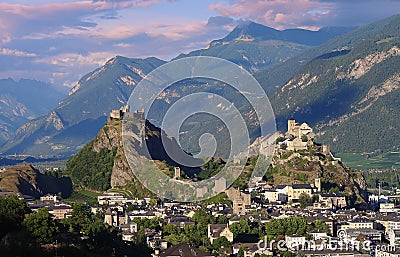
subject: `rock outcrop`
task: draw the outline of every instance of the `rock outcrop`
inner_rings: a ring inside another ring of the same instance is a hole
[[[294,151],[279,149],[273,158],[272,163],[273,168],[271,173],[275,185],[286,184],[313,184],[316,177],[320,178],[322,183],[322,190],[325,192],[340,192],[347,196],[350,204],[352,205],[365,203],[367,184],[361,172],[353,171],[348,167],[338,158],[333,157],[330,153],[323,152],[323,147],[316,144],[312,146],[309,146],[306,150]]]
[[[72,185],[69,179],[64,177],[60,178],[55,177],[46,175],[41,173],[29,164],[21,165],[10,167],[5,170],[0,172],[0,190],[19,193],[25,195],[33,196],[37,198],[43,195],[48,194],[57,194],[61,193],[63,197],[67,197],[71,194],[72,190]]]

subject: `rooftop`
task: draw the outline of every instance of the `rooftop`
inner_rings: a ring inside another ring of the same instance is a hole
[[[197,248],[191,246],[185,243],[183,243],[175,246],[173,246],[167,249],[160,253],[159,257],[176,257],[174,256],[181,257],[195,257],[193,256],[200,257],[212,257],[212,255],[206,253]]]

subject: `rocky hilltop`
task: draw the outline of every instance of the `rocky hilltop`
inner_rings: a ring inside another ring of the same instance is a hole
[[[294,120],[289,120],[287,132],[279,136],[276,141],[277,147],[274,157],[272,159],[272,164],[267,173],[267,179],[276,186],[280,185],[301,184],[313,184],[316,178],[320,178],[322,186],[322,191],[328,193],[342,193],[347,197],[351,205],[363,203],[366,198],[366,191],[367,185],[364,178],[360,172],[353,171],[340,160],[342,159],[336,157],[331,153],[329,145],[322,145],[315,142],[315,134],[310,126],[306,123],[299,124]]]
[[[43,195],[48,194],[57,194],[61,193],[62,197],[67,197],[71,194],[72,188],[71,183],[69,179],[64,177],[60,178],[43,174],[29,164],[24,164],[18,166],[10,167],[0,172],[0,191],[6,191],[20,193],[24,195],[29,195],[37,198]]]
[[[149,196],[150,192],[145,189],[135,177],[126,159],[122,139],[122,125],[123,121],[122,118],[109,118],[107,124],[99,131],[98,135],[77,154],[70,159],[67,163],[67,170],[76,188],[103,191],[113,188],[122,188],[131,192],[131,195],[139,197]],[[161,135],[162,131],[146,120],[144,130],[142,131],[142,120],[135,118],[129,120],[129,125],[132,129],[134,138],[141,138],[144,132],[145,143],[149,149],[149,153],[160,169],[165,173],[172,176],[172,171],[174,167],[179,167],[183,169],[188,173],[194,173],[199,172],[197,169],[182,167],[169,158],[162,146]],[[138,166],[142,156],[146,156],[143,144],[135,146],[135,152],[133,154]],[[183,153],[179,146],[173,138],[168,138],[168,142],[174,151]]]
[[[337,158],[332,155],[328,146],[320,145],[314,142],[315,135],[306,123],[299,125],[293,121],[292,130],[300,126],[303,134],[305,130],[311,133],[306,136],[300,135],[295,130],[280,137],[277,141],[277,150],[272,160],[272,164],[266,174],[266,181],[275,186],[297,184],[312,184],[317,177],[321,179],[323,192],[340,192],[346,195],[352,204],[363,203],[365,198],[366,183],[360,172],[354,172]],[[102,191],[112,188],[118,188],[130,191],[131,196],[144,197],[150,194],[135,177],[131,170],[126,159],[122,142],[122,119],[109,119],[108,123],[100,130],[96,138],[82,149],[79,153],[70,159],[67,164],[67,168],[74,184],[78,188]],[[178,165],[169,159],[162,147],[161,136],[161,130],[146,121],[145,132],[146,142],[150,149],[150,153],[167,175],[172,175],[173,167]],[[143,155],[141,146],[137,144],[133,158],[140,164]],[[199,170],[184,170],[188,175],[199,174]],[[139,123],[133,122],[132,126],[137,126],[133,130],[139,132]],[[172,144],[179,148],[175,141],[171,139]],[[138,133],[134,138],[140,138]]]
[[[139,196],[144,189],[143,187],[138,187],[136,182],[125,157],[122,142],[122,120],[118,119],[110,119],[104,127],[99,131],[97,136],[80,151],[67,162],[67,169],[70,176],[76,189],[88,189],[98,191],[103,191],[111,188],[120,187],[133,187]]]

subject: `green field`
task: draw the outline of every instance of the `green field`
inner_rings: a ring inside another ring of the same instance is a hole
[[[69,198],[65,199],[66,202],[73,202],[79,200],[84,200],[90,203],[97,203],[97,196],[101,195],[101,193],[91,191],[87,190],[81,190],[79,191],[74,191]]]
[[[372,154],[354,153],[342,153],[334,155],[341,158],[344,163],[353,169],[357,170],[378,169],[388,169],[395,168],[400,169],[400,152],[394,152],[390,153],[386,153],[373,155]]]
[[[126,189],[113,188],[111,189],[110,189],[106,192],[113,193],[118,193],[123,195],[128,198],[133,199],[136,197],[132,194],[132,192]]]

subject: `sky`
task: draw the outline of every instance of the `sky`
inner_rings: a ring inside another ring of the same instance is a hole
[[[109,59],[117,55],[135,58],[154,56],[168,61],[179,54],[206,47],[210,41],[224,37],[241,21],[250,20],[278,29],[301,28],[316,30],[328,26],[358,26],[400,13],[400,0],[226,0],[58,0],[17,0],[13,1],[0,2],[0,78],[11,78],[15,79],[26,78],[52,83],[59,86],[72,87],[85,74],[104,64]]]

